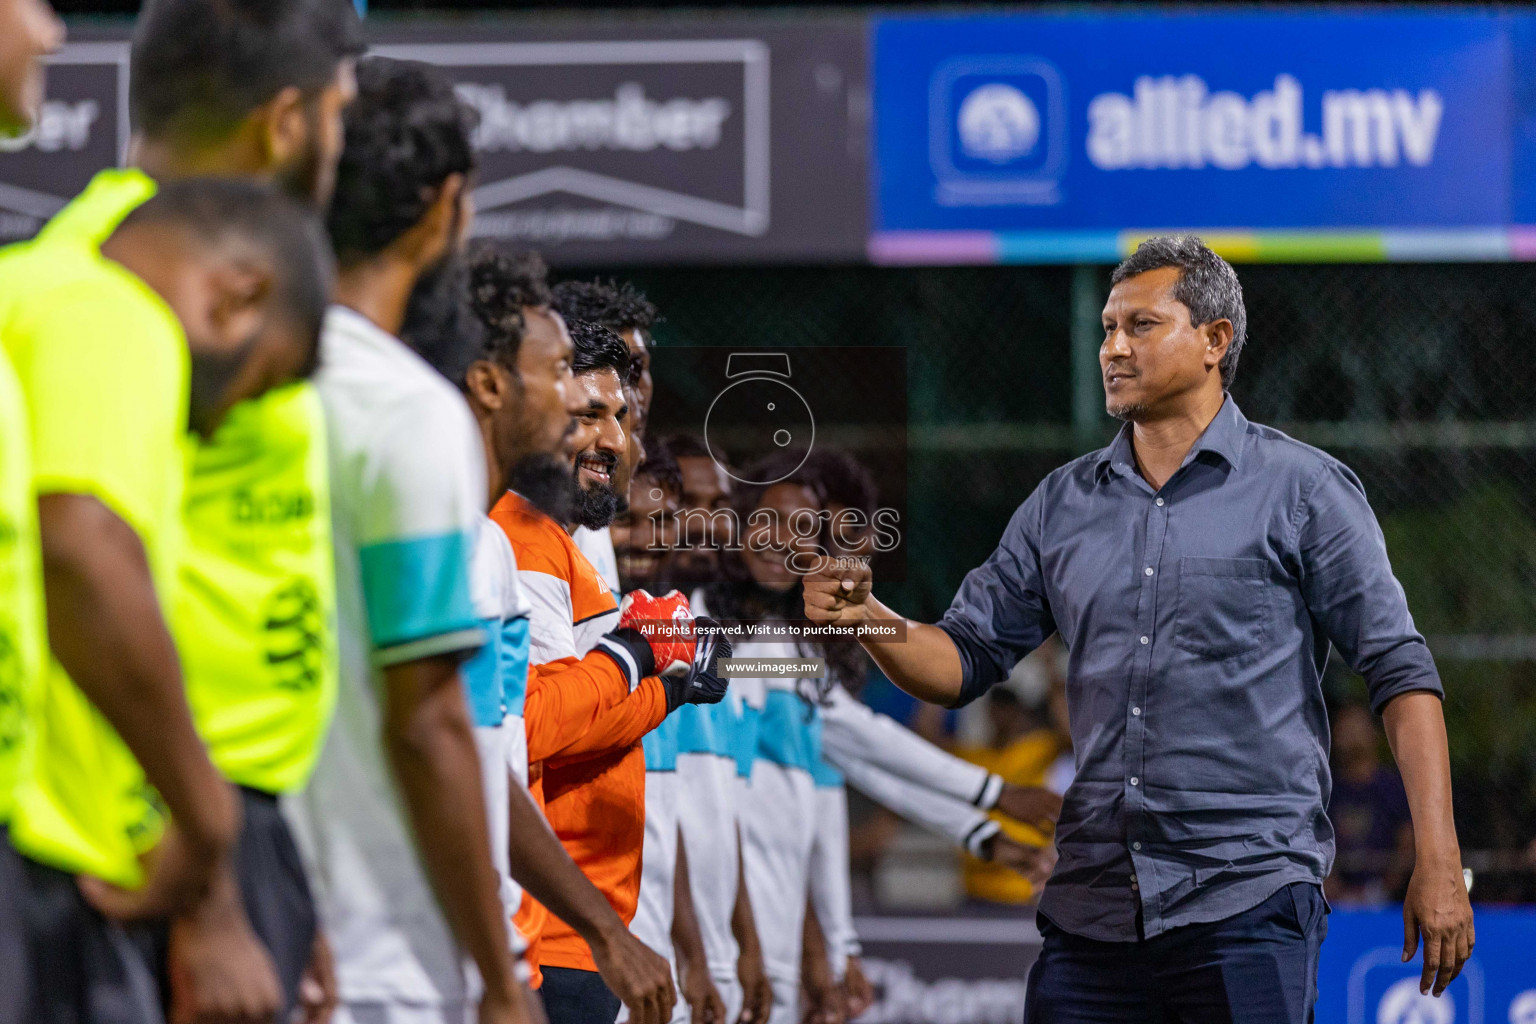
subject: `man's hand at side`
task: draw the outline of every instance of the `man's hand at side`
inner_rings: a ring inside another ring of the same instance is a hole
[[[671,1018],[677,997],[667,961],[642,943],[631,933],[621,928],[617,931],[605,930],[597,942],[589,943],[601,978],[629,1010],[632,1024],[666,1024]]]
[[[1415,864],[1404,903],[1405,940],[1402,961],[1410,961],[1422,935],[1424,954],[1420,991],[1440,996],[1469,959],[1475,942],[1473,915],[1463,874],[1453,816],[1447,739],[1439,696],[1430,692],[1410,691],[1392,698],[1383,709],[1383,723],[1407,793],[1414,831]]]
[[[228,870],[218,872],[207,896],[193,911],[171,922],[167,955],[170,986],[170,1010],[167,1024],[264,1024],[276,1021],[283,1004],[283,992],[271,957],[248,923],[237,882]]]

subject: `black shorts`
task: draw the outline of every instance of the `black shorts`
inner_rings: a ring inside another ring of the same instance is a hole
[[[301,859],[276,796],[240,786],[243,823],[234,853],[235,874],[250,925],[272,958],[284,995],[284,1010],[278,1020],[286,1020],[297,1004],[299,984],[308,963],[316,931],[316,910]],[[166,930],[163,925],[146,931],[152,959],[162,991],[169,992],[166,953]]]
[[[285,997],[285,1012],[280,1021],[297,1005],[299,984],[310,957],[317,927],[316,909],[300,855],[276,797],[253,790],[241,788],[244,822],[236,852],[236,871],[246,910],[253,928],[273,958]]]
[[[16,1024],[22,1020],[26,1011],[29,988],[27,965],[25,932],[21,907],[23,879],[20,857],[10,845],[6,827],[0,824],[0,1024]]]
[[[24,958],[16,958],[26,965],[28,1004],[21,1019],[31,1024],[159,1024],[163,1019],[159,986],[147,960],[148,949],[139,937],[99,914],[83,898],[74,875],[18,857],[21,879],[18,904],[24,935]]]

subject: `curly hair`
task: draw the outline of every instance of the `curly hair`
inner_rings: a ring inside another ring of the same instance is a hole
[[[556,284],[553,289],[556,308],[567,318],[596,322],[620,333],[633,329],[650,331],[660,319],[657,308],[641,292],[628,282],[594,280],[589,282],[565,281]]]
[[[548,269],[541,255],[531,251],[508,256],[488,247],[471,254],[469,266],[469,301],[472,310],[485,329],[481,357],[499,362],[509,369],[515,368],[526,325],[523,308],[547,308],[554,302],[547,280]]]
[[[579,375],[603,369],[613,369],[623,381],[629,364],[629,350],[622,338],[610,328],[598,323],[570,318],[567,322],[574,348],[572,368],[574,375]]]
[[[345,146],[337,169],[337,185],[326,223],[339,261],[345,268],[377,255],[421,221],[447,178],[453,174],[470,175],[476,166],[470,138],[477,124],[473,110],[457,98],[448,79],[435,67],[419,62],[368,56],[357,67],[358,96],[345,113]]]
[[[217,140],[227,137],[251,113],[289,86],[309,94],[332,81],[341,60],[361,54],[365,48],[361,23],[351,0],[149,0],[138,17],[131,45],[129,88],[130,117],[135,130],[151,138],[182,137]]]

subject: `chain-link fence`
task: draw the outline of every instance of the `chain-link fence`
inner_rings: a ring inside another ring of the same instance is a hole
[[[1240,267],[1251,327],[1233,393],[1246,415],[1334,453],[1360,474],[1382,523],[1394,564],[1445,677],[1463,844],[1512,852],[1536,837],[1536,485],[1536,272],[1519,265],[1289,265]],[[987,556],[1017,504],[1047,471],[1107,439],[1115,425],[1103,416],[1096,361],[1098,306],[1107,290],[1108,268],[1012,268],[886,269],[848,268],[654,269],[624,273],[648,291],[668,320],[657,330],[660,345],[895,345],[907,348],[909,384],[907,578],[888,595],[911,614],[932,618],[941,612],[964,573]],[[1363,691],[1360,682],[1335,664],[1329,684],[1339,698]],[[861,402],[861,380],[852,374],[845,384],[848,403]],[[1499,875],[1490,875],[1486,895],[1500,893]],[[1531,875],[1509,872],[1513,888]]]

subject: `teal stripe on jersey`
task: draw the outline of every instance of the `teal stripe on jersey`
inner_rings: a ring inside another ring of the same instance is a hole
[[[642,738],[646,772],[671,772],[676,770],[678,749],[677,720],[675,714],[668,716],[653,730]]]
[[[499,647],[504,704],[507,715],[523,716],[529,674],[530,650],[529,620],[526,615],[501,622]]]
[[[469,568],[472,539],[467,530],[450,533],[367,545],[359,550],[362,587],[374,649],[388,648],[465,630],[477,630],[481,622],[472,607],[469,583]]]
[[[734,709],[734,727],[731,744],[737,763],[737,774],[739,778],[750,778],[757,755],[758,734],[762,716],[759,710],[744,703],[738,709]],[[716,707],[723,707],[729,702],[729,698],[720,702]]]
[[[834,768],[823,758],[818,758],[816,762],[812,765],[811,772],[815,786],[824,789],[832,789],[842,787],[845,781],[843,775]]]
[[[728,716],[730,712],[726,700],[714,705],[685,705],[677,710],[672,717],[677,718],[678,754],[698,754],[734,758],[736,753],[732,748],[729,724],[721,718],[720,709],[724,708]]]
[[[756,757],[782,767],[803,770],[810,774],[821,759],[821,724],[818,710],[793,691],[776,689],[768,691],[757,729]]]
[[[501,724],[506,714],[502,673],[500,620],[487,618],[483,623],[488,640],[475,655],[463,664],[461,673],[474,726],[493,727]]]

